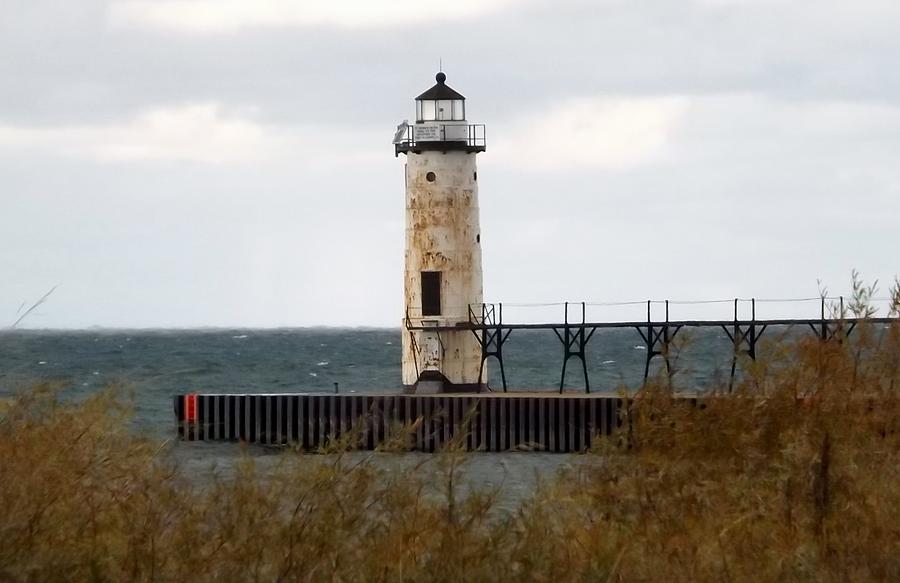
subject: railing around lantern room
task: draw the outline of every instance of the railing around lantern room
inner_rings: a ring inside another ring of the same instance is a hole
[[[396,154],[419,150],[460,150],[468,152],[484,152],[486,148],[485,124],[421,124],[409,125],[399,131],[394,141]]]

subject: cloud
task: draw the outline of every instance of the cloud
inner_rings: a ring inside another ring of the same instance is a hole
[[[494,12],[517,0],[456,0],[451,3],[435,0],[393,0],[382,2],[370,0],[331,0],[324,2],[312,0],[127,0],[111,4],[108,15],[111,25],[125,27],[142,27],[200,33],[226,33],[245,28],[331,25],[350,28],[395,27],[432,21],[465,19]]]
[[[185,162],[209,164],[228,164],[290,159],[307,165],[330,166],[327,151],[340,145],[346,153],[342,161],[365,158],[375,154],[376,140],[387,141],[382,134],[364,129],[354,131],[352,137],[344,130],[315,126],[273,127],[255,122],[252,117],[228,110],[216,103],[196,103],[178,107],[163,107],[146,110],[121,123],[77,126],[30,126],[0,125],[0,146],[20,151],[35,151],[71,158],[107,163],[132,162]],[[360,144],[358,149],[347,151],[347,143]]]
[[[900,107],[890,104],[824,100],[781,99],[758,93],[725,93],[712,95],[620,98],[577,98],[513,119],[506,128],[499,122],[491,125],[489,133],[497,138],[489,145],[492,159],[505,166],[523,170],[549,172],[591,168],[608,171],[625,171],[664,161],[682,164],[688,161],[743,166],[734,157],[737,150],[741,150],[744,163],[753,160],[793,159],[798,164],[814,159],[838,160],[858,167],[882,167],[884,159],[900,130]]]
[[[763,161],[785,163],[788,159],[794,165],[839,159],[858,168],[882,165],[900,130],[900,107],[888,104],[826,100],[781,99],[762,94],[737,93],[692,97],[690,111],[670,140],[679,162],[691,159],[740,167],[742,163],[734,157],[737,150],[741,152],[739,159],[746,163],[753,161],[758,164]],[[891,164],[883,168],[894,172]]]
[[[227,114],[217,104],[205,103],[173,108],[158,108],[144,111],[125,123],[81,126],[36,127],[32,126],[0,126],[0,146],[45,151],[69,157],[107,162],[140,161],[184,161],[210,163],[223,163],[253,159],[259,155],[263,143],[268,139],[263,128],[251,121]]]
[[[610,170],[625,170],[648,163],[656,157],[689,107],[689,99],[681,97],[602,98],[591,97],[572,99],[545,110],[533,112],[513,122],[506,135],[492,147],[492,156],[502,163],[525,169],[552,171],[583,167],[591,167]]]

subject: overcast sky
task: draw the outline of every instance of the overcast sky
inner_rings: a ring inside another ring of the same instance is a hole
[[[661,0],[655,1],[433,0],[0,0],[0,327],[11,325],[22,302],[33,301],[57,283],[61,287],[24,324],[30,327],[122,327],[399,325],[402,313],[404,159],[395,159],[391,141],[397,122],[414,116],[413,97],[433,84],[440,57],[452,87],[466,95],[469,122],[487,124],[488,148],[478,161],[486,299],[507,302],[817,296],[819,279],[834,293],[845,293],[852,268],[886,286],[900,270],[900,2],[893,0]]]

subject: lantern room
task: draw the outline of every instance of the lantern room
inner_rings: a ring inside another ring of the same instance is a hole
[[[465,97],[445,84],[446,76],[443,72],[439,72],[435,78],[438,83],[415,98],[416,106],[416,123],[439,121],[465,121]]]
[[[410,124],[405,120],[398,126],[394,137],[395,155],[417,153],[427,150],[450,151],[465,151],[471,153],[484,152],[486,147],[484,124],[470,124],[466,122],[465,97],[453,89],[446,85],[446,75],[440,71],[435,77],[437,83],[429,89],[415,98],[416,120],[414,124]]]

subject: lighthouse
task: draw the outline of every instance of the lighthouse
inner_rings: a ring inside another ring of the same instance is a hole
[[[435,85],[415,98],[415,124],[401,123],[394,138],[395,155],[405,154],[405,213],[406,217],[402,359],[402,382],[406,391],[415,393],[476,392],[484,388],[486,373],[482,368],[481,347],[475,335],[464,327],[470,320],[470,312],[480,315],[483,298],[481,244],[479,220],[477,154],[486,150],[484,126],[467,122],[465,97],[446,84],[446,74],[438,72]]]

